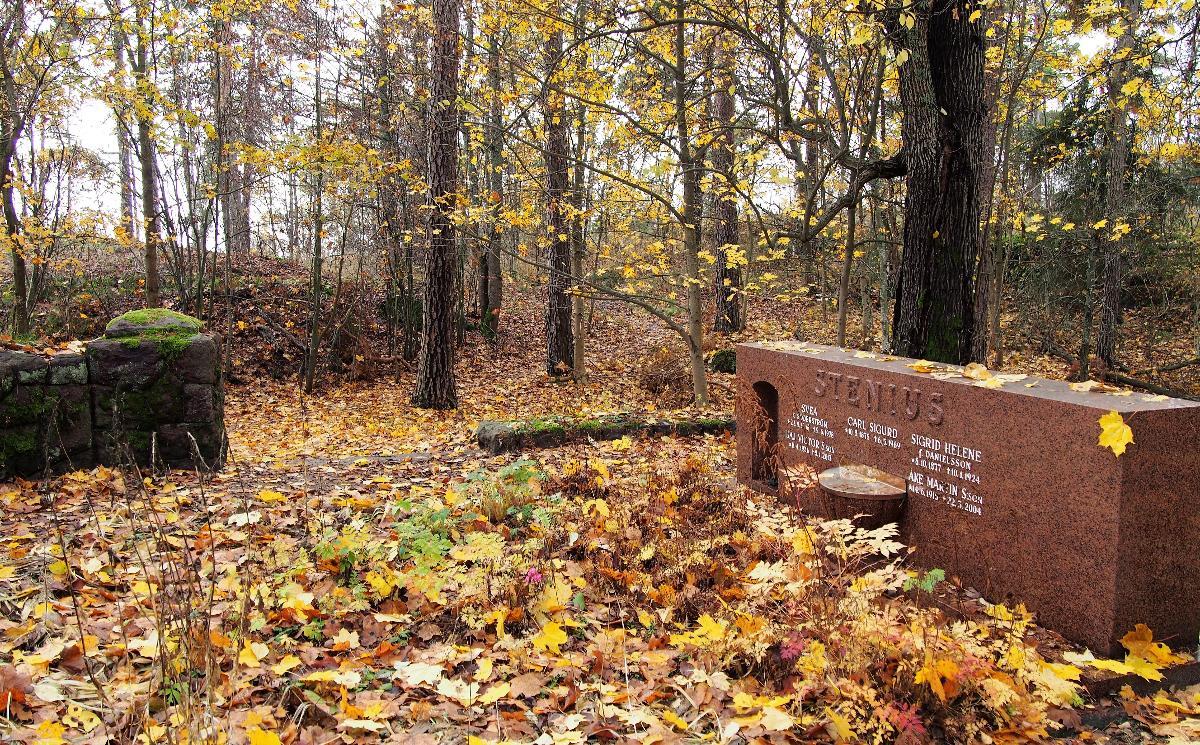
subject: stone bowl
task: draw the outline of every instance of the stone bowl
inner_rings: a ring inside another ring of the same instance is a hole
[[[872,530],[901,519],[907,493],[906,481],[891,474],[869,466],[854,464],[827,469],[817,476],[826,515],[832,519],[851,519],[857,527]]]

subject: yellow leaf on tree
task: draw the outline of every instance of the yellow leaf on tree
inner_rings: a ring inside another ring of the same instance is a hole
[[[556,654],[561,654],[560,645],[566,642],[569,639],[566,633],[558,623],[552,621],[545,624],[537,635],[533,638],[532,642],[536,648]]]
[[[1131,428],[1125,423],[1120,413],[1116,411],[1111,411],[1099,418],[1098,422],[1101,427],[1101,433],[1098,440],[1098,446],[1110,448],[1117,457],[1125,452],[1127,445],[1134,442]]]

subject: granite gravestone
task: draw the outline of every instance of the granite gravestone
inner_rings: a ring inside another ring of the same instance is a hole
[[[803,463],[818,471],[854,463],[875,467],[906,480],[909,494],[900,523],[902,537],[916,549],[913,559],[922,566],[943,568],[993,601],[1022,602],[1038,613],[1039,623],[1099,652],[1116,652],[1119,638],[1140,621],[1179,647],[1194,648],[1200,621],[1200,403],[1138,393],[1085,390],[1057,381],[1015,375],[972,380],[958,368],[798,342],[740,344],[738,351],[738,479],[759,491],[778,494],[790,468]],[[1135,438],[1120,457],[1099,444],[1100,418],[1112,410],[1120,413]],[[799,492],[802,507],[819,514],[824,510],[814,488]]]

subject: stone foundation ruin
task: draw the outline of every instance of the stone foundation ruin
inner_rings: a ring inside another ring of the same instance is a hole
[[[82,353],[38,354],[0,349],[0,478],[43,476],[96,465],[149,464],[183,468],[219,469],[225,457],[224,403],[220,353],[216,339],[201,332],[201,321],[163,308],[128,312],[109,323],[102,338],[85,343]]]

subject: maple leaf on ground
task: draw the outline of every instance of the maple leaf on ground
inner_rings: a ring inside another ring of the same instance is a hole
[[[1097,445],[1110,448],[1118,457],[1124,453],[1127,445],[1134,442],[1131,428],[1125,423],[1120,413],[1114,410],[1100,417],[1098,421],[1101,427],[1101,432]]]
[[[257,727],[249,729],[246,733],[249,745],[281,745],[281,741],[278,735],[272,732],[265,731]]]
[[[568,639],[568,635],[557,622],[550,621],[543,626],[538,634],[533,638],[532,643],[536,648],[556,654],[561,654],[560,645],[566,643]]]
[[[32,681],[29,675],[13,665],[0,667],[0,710],[9,711],[16,704],[25,703],[27,694],[32,690]]]
[[[1186,662],[1189,658],[1184,655],[1179,655],[1172,652],[1167,644],[1160,642],[1153,642],[1153,631],[1144,624],[1138,623],[1132,631],[1126,633],[1120,641],[1130,654],[1161,665],[1168,665],[1174,663]]]
[[[256,668],[260,666],[260,661],[269,654],[269,647],[265,644],[247,640],[244,646],[238,656],[238,662],[247,667]]]
[[[930,656],[923,667],[917,673],[915,677],[915,683],[926,682],[942,703],[956,696],[958,687],[957,683],[958,665],[951,660],[935,660]]]

